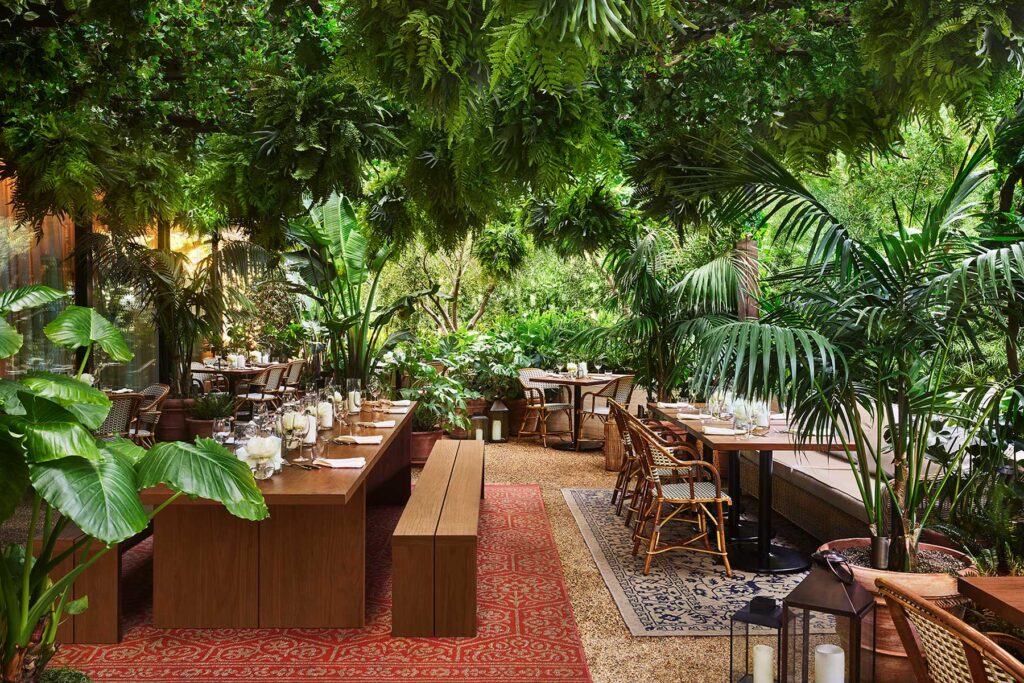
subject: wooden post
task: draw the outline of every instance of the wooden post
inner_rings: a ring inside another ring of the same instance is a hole
[[[157,367],[159,382],[164,384],[171,385],[171,359],[170,346],[166,333],[158,323],[156,327],[157,341]],[[158,220],[157,227],[157,249],[170,251],[170,224],[163,220]],[[155,305],[160,305],[158,301]]]
[[[758,298],[759,294],[758,274],[759,268],[759,250],[757,241],[753,238],[747,237],[737,242],[736,251],[745,256],[749,264],[749,270],[747,274],[746,291],[741,292],[737,313],[740,320],[755,319],[759,318]]]

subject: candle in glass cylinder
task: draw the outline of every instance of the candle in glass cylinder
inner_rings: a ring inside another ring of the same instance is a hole
[[[492,433],[491,435],[492,441],[497,442],[501,441],[502,437],[501,428],[501,421],[496,419],[492,421]]]
[[[304,443],[308,445],[311,444],[315,444],[317,440],[317,416],[312,414],[307,414],[306,418],[308,422],[308,427],[304,437]]]
[[[814,679],[815,683],[844,683],[845,675],[845,656],[842,647],[830,644],[822,644],[815,647],[815,674]]]
[[[753,683],[774,683],[775,679],[774,670],[774,655],[772,646],[761,644],[753,646]]]
[[[318,405],[318,414],[319,424],[322,429],[328,430],[333,428],[334,411],[332,403],[328,401],[321,401]]]

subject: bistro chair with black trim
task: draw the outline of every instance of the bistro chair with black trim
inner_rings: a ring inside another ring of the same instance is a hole
[[[251,380],[241,382],[237,391],[237,398],[236,415],[244,408],[248,408],[249,415],[254,415],[257,411],[259,406],[265,406],[272,409],[279,405],[281,398],[279,391],[285,371],[289,366],[282,364],[268,366]]]
[[[722,488],[718,470],[711,463],[701,460],[691,446],[683,445],[674,449],[675,453],[662,445],[639,421],[631,417],[629,431],[646,483],[639,501],[636,527],[634,533],[634,555],[645,547],[644,575],[648,574],[654,556],[676,550],[683,550],[713,555],[720,558],[729,577],[733,575],[728,558],[725,534],[724,507],[732,502]],[[693,527],[692,532],[677,540],[664,542],[664,527],[671,522]],[[673,483],[663,482],[663,473],[667,470],[681,478]],[[670,468],[659,467],[656,463],[655,455],[672,463]],[[679,460],[677,455],[689,456],[691,460]]]
[[[916,594],[884,579],[878,578],[876,584],[891,613],[897,631],[909,658],[918,683],[1024,683],[1024,665],[1007,651],[1009,649],[1019,653],[1024,647],[1024,642],[1006,634],[985,634],[975,629],[949,612]]]

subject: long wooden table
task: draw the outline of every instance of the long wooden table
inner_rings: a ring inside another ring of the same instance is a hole
[[[990,577],[958,577],[958,589],[961,594],[969,598],[979,607],[987,609],[1018,628],[1024,628],[1024,577],[1000,576]]]
[[[773,536],[772,526],[773,494],[773,452],[805,450],[828,451],[843,448],[837,443],[798,442],[794,434],[782,431],[786,424],[772,424],[769,433],[763,436],[718,435],[704,433],[701,420],[681,418],[677,409],[658,408],[653,402],[647,407],[659,418],[684,429],[693,441],[702,443],[706,451],[727,455],[729,462],[729,495],[733,502],[729,509],[727,534],[732,542],[729,555],[733,567],[740,570],[761,573],[785,573],[807,570],[811,561],[797,550],[771,543]],[[757,534],[755,540],[747,540],[741,532],[739,503],[742,493],[739,473],[741,451],[757,452],[759,469]]]
[[[238,519],[212,501],[179,499],[167,507],[154,521],[154,625],[163,628],[242,628],[271,627],[346,628],[363,626],[365,613],[366,504],[404,505],[411,492],[410,444],[413,404],[405,415],[376,415],[376,419],[396,419],[395,429],[361,430],[365,434],[378,433],[385,436],[380,446],[330,445],[326,458],[364,457],[367,465],[360,469],[319,469],[311,471],[290,467],[259,484],[271,514],[260,523]],[[145,504],[160,504],[172,494],[163,486],[142,492]],[[339,426],[330,436],[349,433]],[[365,412],[360,419],[372,419]]]

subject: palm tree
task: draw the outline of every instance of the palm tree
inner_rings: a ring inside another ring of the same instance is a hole
[[[1000,322],[993,313],[1007,291],[1017,299],[1024,267],[1024,243],[1016,241],[989,248],[967,225],[976,208],[973,198],[989,173],[990,145],[983,143],[966,156],[950,186],[934,205],[904,221],[897,211],[892,233],[878,234],[874,242],[854,238],[819,199],[765,151],[752,146],[719,153],[720,168],[685,168],[699,191],[711,194],[724,217],[777,219],[777,240],[808,247],[807,265],[775,278],[783,292],[776,300],[761,302],[767,311],[760,321],[731,322],[707,333],[697,368],[699,387],[721,386],[758,399],[776,395],[790,408],[801,438],[851,440],[856,448],[846,450],[869,520],[871,535],[890,540],[889,567],[900,571],[915,568],[919,536],[951,476],[959,469],[968,445],[1016,378],[959,386],[949,379],[950,352],[959,347],[975,348],[978,329]],[[943,424],[956,425],[960,435],[937,461],[927,453],[933,429]],[[891,457],[891,475],[885,466]]]

